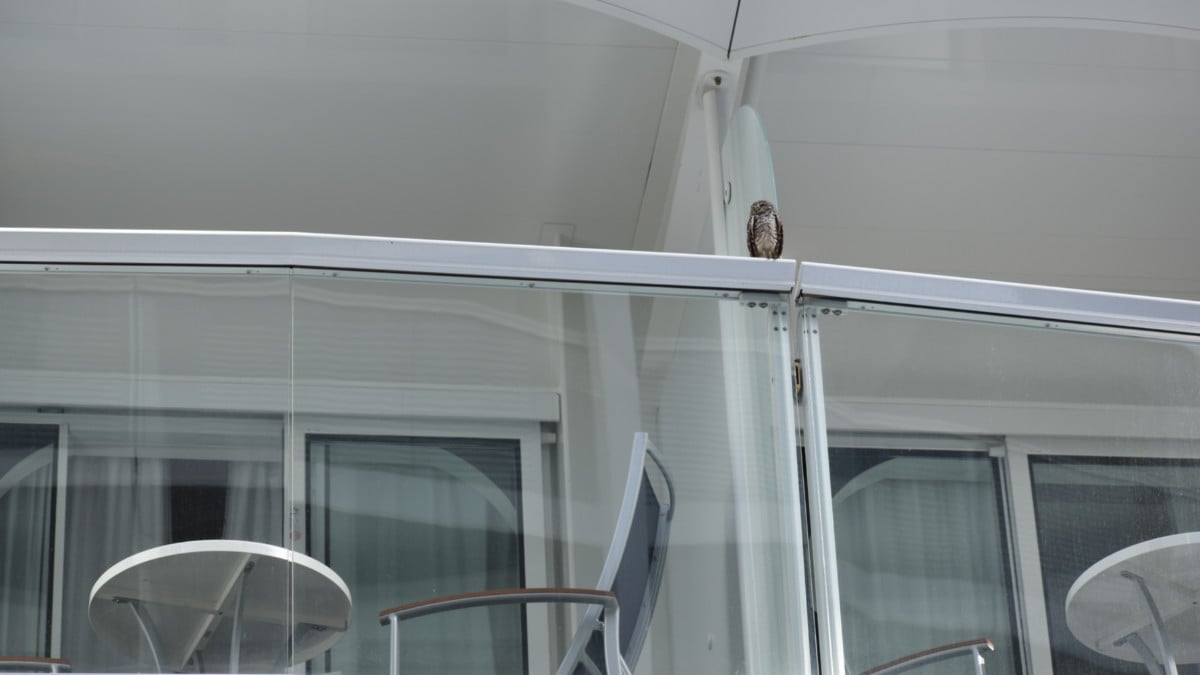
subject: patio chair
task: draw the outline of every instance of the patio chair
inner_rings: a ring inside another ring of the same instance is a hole
[[[667,471],[653,449],[646,432],[634,433],[630,464],[624,493],[611,543],[596,588],[531,588],[482,591],[418,601],[387,609],[379,613],[380,624],[389,625],[391,637],[390,675],[399,675],[399,625],[402,621],[449,610],[502,604],[567,603],[588,605],[560,664],[556,675],[629,675],[637,663],[649,626],[662,578],[670,523],[674,510],[674,489]]]
[[[911,654],[864,671],[860,675],[892,675],[909,671],[917,668],[948,659],[967,655],[971,656],[975,675],[984,675],[984,652],[994,651],[994,644],[986,637],[947,644]]]

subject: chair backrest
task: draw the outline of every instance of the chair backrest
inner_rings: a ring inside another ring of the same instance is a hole
[[[611,591],[616,595],[620,609],[620,651],[626,666],[632,671],[640,655],[656,603],[664,569],[667,544],[675,503],[674,488],[669,475],[654,450],[645,431],[634,435],[629,471],[613,538],[596,589]],[[606,672],[602,638],[596,627],[603,618],[601,607],[592,607],[587,610],[559,670],[560,675]]]

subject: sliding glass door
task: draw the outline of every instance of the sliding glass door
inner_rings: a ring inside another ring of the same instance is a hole
[[[1125,635],[1113,635],[1099,650],[1071,629],[1077,584],[1099,562],[1117,552],[1170,537],[1200,531],[1200,461],[1193,450],[1185,454],[1169,443],[1130,443],[1120,448],[1108,443],[1067,443],[1054,439],[1037,439],[1020,445],[1022,449],[1012,460],[1029,465],[1029,491],[1022,490],[1021,498],[1031,502],[1035,516],[1039,568],[1050,638],[1050,657],[1054,672],[1063,675],[1118,675],[1147,672],[1132,644],[1118,644]],[[1133,622],[1144,612],[1132,580],[1126,581],[1132,602],[1124,611]],[[1178,596],[1187,593],[1184,587],[1162,586],[1151,580],[1153,592]],[[1200,667],[1179,659],[1178,672],[1185,675],[1200,673]],[[1177,648],[1186,648],[1191,641],[1184,638]],[[1171,621],[1186,617],[1168,616]],[[1173,574],[1183,570],[1164,570]]]
[[[844,636],[849,666],[856,673],[917,651],[916,645],[936,646],[987,636],[997,648],[988,663],[988,673],[1011,675],[1019,671],[1020,651],[1014,633],[1015,610],[1000,478],[1002,468],[998,459],[990,455],[988,441],[948,437],[939,439],[848,435],[832,439],[830,460]],[[963,672],[963,664],[948,661],[920,672],[953,674]]]
[[[520,588],[524,584],[521,449],[520,438],[473,438],[312,434],[305,442],[307,552],[338,571],[358,601],[348,634],[316,666],[334,672],[371,672],[387,669],[388,633],[378,625],[378,612],[384,608],[428,597],[502,588]],[[496,675],[525,671],[525,615],[518,604],[467,610],[451,615],[437,615],[415,623],[404,632],[400,647],[404,673],[465,672]]]

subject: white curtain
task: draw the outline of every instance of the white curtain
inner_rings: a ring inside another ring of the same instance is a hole
[[[21,656],[47,656],[47,622],[51,604],[52,540],[53,535],[52,508],[54,471],[53,446],[35,452],[9,474],[22,473],[9,484],[0,480],[0,655]],[[40,465],[27,472],[29,462]]]
[[[224,533],[224,538],[260,542],[282,546],[284,542],[283,493],[283,466],[281,462],[231,462],[230,467]]]
[[[92,672],[144,668],[153,663],[143,644],[132,654],[125,653],[97,638],[88,621],[88,597],[95,580],[113,564],[134,553],[168,543],[170,522],[167,467],[164,460],[127,457],[98,457],[78,456],[69,462],[66,550],[70,553],[65,557],[63,656],[71,660],[75,671]]]
[[[997,645],[997,653],[988,656],[988,672],[1000,675],[1013,672],[1009,606],[1004,565],[1004,553],[991,466],[986,457],[897,457],[865,470],[835,495],[836,542],[846,658],[853,673],[938,645],[980,637],[991,638]],[[964,658],[922,668],[921,673],[961,674],[970,663]]]
[[[347,672],[383,672],[388,665],[388,631],[378,624],[377,612],[388,607],[437,596],[521,585],[516,508],[485,476],[442,449],[347,443],[331,446],[328,482],[328,563],[348,584],[354,596],[354,616],[351,629],[331,654],[332,670]],[[462,610],[403,623],[401,633],[402,670],[415,674],[504,674],[522,671],[521,614],[518,606]]]

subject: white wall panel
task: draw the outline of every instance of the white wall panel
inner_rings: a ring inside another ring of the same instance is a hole
[[[79,0],[0,0],[0,21],[24,23],[46,22],[53,23],[74,23],[78,17]]]
[[[564,2],[539,0],[521,0],[497,2],[480,2],[476,0],[428,0],[397,2],[382,0],[309,0],[309,33],[321,34],[406,37],[421,39],[559,43],[674,48],[674,41],[650,31],[636,28],[626,22],[597,14]]]
[[[728,50],[738,9],[737,0],[567,0],[573,3],[644,27],[703,50],[723,54]]]
[[[305,32],[307,25],[306,3],[302,0],[219,0],[211,2],[197,2],[193,0],[84,0],[79,3],[78,23],[88,25],[213,31],[218,30],[284,32]]]
[[[785,254],[809,260],[1116,291],[1195,297],[1200,291],[1200,268],[1193,264],[1200,238],[1194,227],[1194,214],[1200,211],[1200,159],[1153,159],[1043,153],[1018,153],[833,145],[777,144],[774,157],[789,234]]]
[[[926,26],[919,30],[878,36],[867,39],[844,40],[806,47],[778,54],[771,59],[786,59],[799,54],[840,56],[866,63],[873,57],[875,65],[886,65],[881,59],[895,59],[913,62],[912,67],[919,67],[919,61],[945,61],[1089,66],[1094,67],[1192,69],[1200,68],[1200,41],[1117,31],[1045,29],[1014,29],[980,28],[947,30]],[[931,67],[948,67],[930,63]]]
[[[538,0],[506,0],[502,2],[481,2],[477,0],[407,0],[403,2],[367,0],[0,0],[0,21],[8,22],[215,31],[249,31],[339,35],[405,37],[429,40],[469,40],[655,47],[674,47],[674,40],[613,18],[603,18],[590,11],[558,1]]]
[[[6,6],[16,18],[0,27],[0,226],[68,226],[315,231],[535,244],[546,221],[576,225],[575,244],[622,249],[631,246],[675,51],[674,42],[558,2],[503,3],[510,11],[489,10],[471,19],[468,3],[458,2],[439,15],[428,4],[375,3],[350,16],[329,11],[327,5],[261,0],[259,4],[98,0],[77,12],[82,18],[33,12],[36,3]],[[415,32],[412,38],[388,36],[401,27]],[[371,25],[383,35],[353,35]]]
[[[771,141],[781,206],[788,232],[785,256],[798,259],[1169,296],[1200,297],[1200,268],[1190,261],[1200,246],[1195,214],[1200,212],[1200,124],[1199,43],[1165,37],[1090,31],[1006,29],[941,31],[859,40],[771,55],[761,113]]]
[[[788,142],[816,141],[863,145],[922,146],[963,149],[1172,156],[1200,156],[1200,125],[1191,123],[1200,107],[1200,79],[1194,69],[1134,66],[1124,67],[963,60],[951,57],[942,60],[886,58],[875,60],[799,53],[772,55],[773,78],[763,114],[773,141]]]

